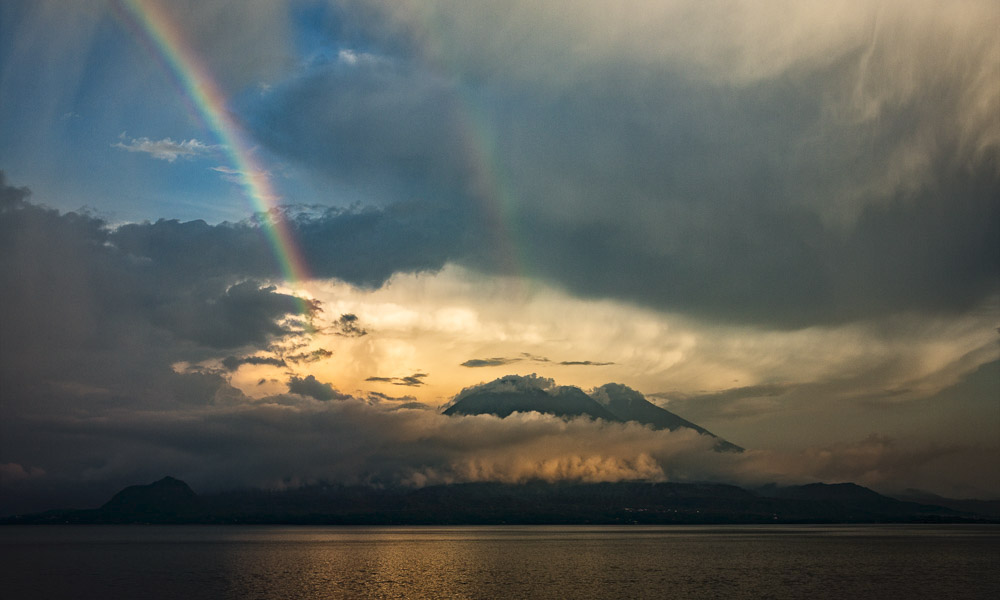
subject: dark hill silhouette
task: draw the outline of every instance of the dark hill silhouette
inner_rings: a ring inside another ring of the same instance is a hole
[[[920,490],[908,489],[897,495],[898,499],[921,504],[936,505],[946,507],[958,511],[979,514],[991,517],[995,519],[1000,519],[1000,499],[985,500],[977,499],[956,499],[948,498]]]
[[[180,480],[167,478],[152,484],[125,488],[99,509],[82,511],[58,511],[1,519],[4,524],[80,523],[100,524],[125,523],[359,524],[370,525],[435,524],[634,524],[846,523],[991,522],[988,517],[941,507],[900,501],[853,484],[816,484],[783,488],[768,486],[756,492],[731,485],[708,483],[632,482],[602,483],[545,483],[506,484],[485,482],[418,487],[379,488],[320,484],[282,491],[248,490],[198,496]]]
[[[201,508],[199,497],[186,483],[173,477],[168,476],[151,484],[130,486],[120,491],[96,511],[110,519],[121,521],[141,522],[189,518],[198,514]]]

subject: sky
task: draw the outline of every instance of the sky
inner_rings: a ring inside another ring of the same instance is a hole
[[[0,513],[98,504],[120,487],[173,475],[206,492],[243,487],[280,488],[318,482],[421,485],[477,480],[722,481],[743,485],[852,481],[889,493],[917,489],[955,497],[1000,498],[1000,36],[1000,6],[984,1],[746,1],[448,0],[6,0],[0,11]],[[528,385],[623,386],[748,450],[722,456],[694,434],[538,415],[445,417],[439,411],[461,391],[510,374]]]

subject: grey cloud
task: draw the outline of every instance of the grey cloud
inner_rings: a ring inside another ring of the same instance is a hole
[[[518,414],[502,419],[490,416],[447,417],[431,410],[415,410],[395,402],[382,405],[351,399],[333,403],[280,395],[257,402],[241,401],[163,412],[49,415],[35,422],[35,443],[12,462],[27,471],[46,475],[3,484],[28,489],[38,485],[71,487],[79,481],[82,465],[93,465],[88,477],[106,482],[110,494],[114,486],[172,473],[190,482],[199,492],[249,486],[284,487],[319,481],[354,483],[419,485],[482,480],[517,482],[535,479],[591,481],[647,480],[740,482],[744,484],[857,481],[883,490],[906,481],[919,481],[922,488],[951,493],[963,478],[956,473],[981,475],[979,494],[995,490],[997,448],[964,446],[909,446],[878,435],[860,442],[787,453],[750,450],[743,454],[716,453],[694,432],[655,431],[643,426]],[[536,385],[545,381],[510,381],[510,385]]]
[[[303,378],[292,376],[288,383],[289,392],[314,398],[321,401],[336,400],[343,400],[349,398],[349,395],[343,394],[336,390],[331,384],[319,381],[312,375],[308,375]]]
[[[599,362],[586,360],[584,361],[562,361],[557,364],[564,366],[604,366],[613,365],[616,363],[610,362]]]
[[[514,256],[530,257],[530,275],[552,281],[584,297],[610,297],[713,319],[789,328],[873,318],[899,311],[963,312],[997,291],[1000,205],[993,201],[1000,189],[995,122],[984,120],[978,133],[953,118],[969,112],[970,96],[996,108],[998,100],[970,74],[990,51],[979,25],[967,32],[895,9],[887,11],[880,26],[905,33],[894,46],[886,36],[866,47],[868,35],[803,41],[807,56],[795,57],[796,44],[786,44],[776,69],[763,60],[760,74],[734,64],[731,78],[722,55],[696,58],[673,46],[652,60],[642,54],[643,45],[606,47],[574,66],[575,55],[540,52],[567,34],[599,35],[571,18],[564,29],[546,7],[522,7],[553,27],[544,33],[516,17],[522,11],[481,13],[445,2],[435,7],[454,19],[456,39],[481,39],[474,48],[507,47],[506,31],[525,31],[524,53],[457,52],[440,57],[456,74],[447,78],[406,57],[406,45],[386,44],[387,60],[369,65],[331,65],[287,82],[251,112],[256,132],[271,148],[343,182],[361,187],[396,216],[395,201],[405,201],[414,246],[434,251],[433,256],[493,272],[519,272]],[[881,98],[871,81],[876,67],[900,60],[911,69],[914,81],[890,81],[892,98]],[[955,66],[924,59],[921,38],[913,32],[931,33],[953,42]],[[386,29],[421,36],[404,9],[389,8]],[[545,77],[524,76],[527,56],[559,66]],[[826,31],[821,18],[796,12],[804,26]],[[863,17],[844,30],[871,32]],[[697,44],[698,36],[682,31],[685,44]],[[691,66],[700,62],[713,65],[710,73]],[[381,27],[366,13],[364,27]],[[860,106],[878,106],[872,118]]]
[[[451,82],[412,61],[395,58],[390,60],[352,64],[337,61],[325,64],[274,90],[255,108],[253,125],[257,134],[276,150],[303,163],[353,185],[362,184],[394,200],[425,197],[437,202],[441,193],[467,184],[471,167],[458,111],[460,101]]]
[[[425,373],[416,373],[412,375],[401,377],[395,377],[373,376],[366,378],[366,381],[375,382],[390,383],[394,385],[401,386],[418,387],[423,385],[426,383],[422,380],[429,375]]]
[[[412,386],[410,387],[425,385],[423,379],[429,375],[425,373],[416,373],[412,375],[400,378],[394,383],[397,385]]]
[[[851,481],[889,493],[903,491],[913,481],[918,487],[927,486],[943,490],[952,497],[992,497],[1000,492],[994,484],[999,471],[997,459],[1000,455],[1000,447],[969,444],[909,444],[878,433],[857,442],[845,442],[823,446],[812,446],[796,452],[752,451],[733,474],[749,484],[775,482],[799,483],[816,479],[828,482]]]
[[[287,363],[283,359],[275,357],[246,356],[242,357],[228,356],[222,360],[223,366],[230,371],[234,371],[244,364],[257,365],[268,365],[278,367],[286,367]]]
[[[403,203],[384,208],[330,209],[305,213],[291,207],[274,215],[287,221],[313,275],[322,278],[337,278],[356,285],[371,287],[381,286],[393,273],[431,271],[441,268],[462,240],[461,222],[450,210],[438,209],[428,205]],[[126,225],[107,233],[108,242],[135,262],[144,264],[149,275],[190,285],[192,281],[281,278],[282,274],[267,241],[261,217],[244,222],[210,225],[202,221],[182,222],[171,220]],[[344,315],[336,324],[342,334],[358,336],[365,330],[354,315]]]
[[[663,392],[651,394],[650,397],[664,399],[668,408],[691,416],[692,419],[725,419],[754,417],[781,410],[785,405],[776,399],[798,388],[808,388],[809,386],[786,384],[766,384],[762,385],[736,387],[715,392],[696,394],[676,392]]]
[[[553,361],[545,357],[536,356],[526,353],[522,353],[521,357],[495,357],[483,359],[470,359],[460,364],[460,366],[472,368],[502,366],[518,362],[524,361],[540,363],[549,363]],[[556,364],[563,366],[604,366],[616,364],[612,362],[602,362],[586,360],[580,361],[574,361],[560,361]]]
[[[292,38],[290,19],[292,14],[288,3],[268,0],[180,0],[161,7],[167,16],[184,35],[184,41],[191,46],[190,52],[204,60],[217,83],[231,90],[268,80],[287,67],[293,59],[287,50]],[[118,6],[123,3],[117,1],[113,4],[121,17],[130,12]]]
[[[134,224],[114,230],[102,219],[86,213],[60,213],[28,201],[27,189],[9,186],[0,175],[0,281],[4,309],[0,314],[0,383],[5,395],[0,435],[5,441],[0,459],[30,447],[23,433],[25,420],[48,413],[179,407],[230,401],[233,393],[222,384],[221,374],[206,370],[175,373],[170,365],[183,361],[190,363],[232,355],[236,362],[280,365],[280,361],[254,356],[304,326],[298,300],[248,276],[269,277],[273,268],[262,232],[247,224],[235,226],[169,222]]]
[[[48,416],[35,424],[35,435],[48,441],[22,453],[16,464],[48,473],[48,483],[69,486],[79,479],[82,465],[94,463],[90,476],[113,485],[163,472],[176,473],[200,490],[253,486],[272,487],[319,481],[419,485],[457,481],[491,480],[516,482],[540,478],[551,480],[613,481],[641,477],[661,479],[697,465],[699,455],[711,452],[695,436],[678,435],[621,425],[601,426],[587,420],[567,421],[537,415],[528,419],[518,414],[503,421],[494,417],[446,417],[434,411],[392,403],[381,406],[353,399],[331,402],[291,397],[273,397],[262,403],[239,402],[182,411]],[[65,450],[83,444],[75,454]]]
[[[173,302],[158,306],[154,313],[153,321],[168,328],[181,338],[192,340],[211,348],[230,348],[251,345],[264,345],[271,339],[293,333],[297,330],[278,321],[284,317],[298,315],[298,299],[294,296],[276,292],[274,286],[263,286],[251,280],[231,285],[221,295],[206,298],[182,297]]]
[[[352,314],[343,314],[334,325],[336,334],[347,337],[361,337],[368,334],[367,330],[360,326],[356,315]]]
[[[415,403],[415,397],[407,395],[401,396],[391,396],[384,393],[373,391],[369,391],[365,393],[365,399],[373,403],[377,403],[385,401],[392,402]],[[381,378],[374,378],[373,380],[377,381]],[[425,407],[427,405],[421,405]]]
[[[547,357],[533,355],[529,353],[524,352],[520,355],[525,359],[534,362],[544,363],[551,362]]]
[[[527,353],[521,353],[520,357],[495,357],[483,359],[470,359],[460,364],[460,366],[471,368],[486,367],[501,366],[523,361],[541,363],[547,363],[552,362],[548,358]],[[570,364],[568,363],[559,363],[562,364]]]
[[[334,354],[325,348],[320,348],[310,352],[285,355],[283,358],[288,361],[307,364],[316,362],[330,357]]]
[[[494,358],[480,359],[470,359],[463,362],[460,366],[472,368],[485,367],[501,366],[524,360],[521,358],[492,357]]]
[[[26,187],[15,187],[8,184],[4,172],[0,170],[0,210],[5,211],[23,207],[31,194],[30,190]]]
[[[418,402],[412,402],[404,402],[395,407],[397,411],[398,410],[433,410],[433,408],[425,404]]]

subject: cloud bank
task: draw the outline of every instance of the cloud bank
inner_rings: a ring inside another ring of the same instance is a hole
[[[530,274],[589,297],[609,297],[715,319],[789,328],[865,319],[907,310],[956,313],[969,309],[997,290],[1000,207],[995,201],[1000,184],[1000,96],[992,82],[1000,53],[994,31],[1000,18],[987,2],[970,2],[944,16],[933,4],[844,2],[827,9],[794,5],[756,7],[735,2],[720,16],[715,5],[682,2],[608,8],[602,3],[524,3],[511,0],[485,11],[454,2],[423,2],[419,8],[379,2],[375,12],[344,9],[341,18],[356,21],[385,60],[365,64],[325,63],[285,81],[250,111],[253,130],[272,150],[342,183],[366,189],[375,203],[405,201],[429,229],[409,233],[439,246],[445,259],[493,272]],[[426,238],[444,228],[475,240]]]
[[[854,481],[892,492],[914,483],[950,493],[995,493],[997,447],[911,446],[880,437],[828,447],[812,447],[801,452],[749,451],[741,455],[712,452],[710,439],[691,431],[656,431],[634,424],[614,424],[586,419],[565,420],[536,413],[518,413],[504,419],[488,416],[448,417],[433,411],[373,403],[341,396],[317,399],[300,396],[275,396],[256,402],[224,402],[178,411],[111,412],[100,415],[50,415],[32,422],[39,437],[47,441],[24,459],[49,465],[47,485],[73,486],[96,480],[107,488],[172,473],[204,492],[251,486],[273,489],[323,481],[385,485],[423,485],[475,481],[525,482],[530,480],[595,482],[632,480],[671,481],[726,481],[750,486],[773,482],[788,484],[816,481]],[[4,485],[14,492],[31,489],[31,477],[5,478]],[[7,467],[10,471],[32,473],[31,462]],[[968,484],[970,474],[982,478],[978,486]]]

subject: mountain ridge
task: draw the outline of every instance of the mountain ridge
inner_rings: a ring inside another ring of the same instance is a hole
[[[728,484],[630,481],[595,483],[533,481],[519,484],[480,482],[428,486],[420,488],[389,488],[320,484],[280,491],[258,489],[197,495],[181,480],[166,478],[144,486],[130,486],[97,509],[53,511],[0,519],[0,524],[260,524],[393,525],[554,524],[750,524],[779,523],[997,523],[997,518],[938,506],[901,501],[853,484],[812,484],[786,487],[766,486],[756,491]]]

